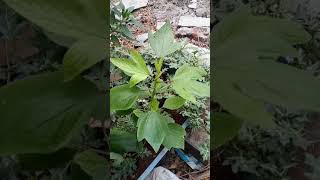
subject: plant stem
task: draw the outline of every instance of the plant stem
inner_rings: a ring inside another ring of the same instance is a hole
[[[157,73],[154,80],[153,85],[153,90],[151,95],[151,99],[154,99],[155,96],[157,92],[156,93],[157,89],[157,85],[158,86],[161,73],[160,71],[158,72]],[[163,59],[161,58],[158,60],[160,61]]]

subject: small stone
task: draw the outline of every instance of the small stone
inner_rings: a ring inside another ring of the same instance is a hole
[[[185,46],[186,51],[193,54],[195,53],[195,55],[199,58],[200,64],[202,64],[208,67],[210,67],[210,50],[206,48],[199,47],[190,43]]]
[[[148,0],[122,0],[122,2],[124,5],[126,9],[132,7],[135,9],[133,10],[138,9],[144,7],[146,7],[148,3]]]
[[[156,30],[157,29],[158,30],[167,22],[157,22]]]
[[[189,5],[187,6],[192,9],[196,9],[197,7],[197,3],[195,3],[197,2],[193,3]]]
[[[141,34],[136,36],[136,40],[141,43],[145,42],[148,38],[148,33],[143,33],[145,34]]]
[[[209,40],[209,36],[207,36],[202,33],[198,33],[198,36],[197,37],[199,41],[203,42],[207,42]]]
[[[200,8],[196,10],[195,14],[199,17],[207,17],[207,12],[205,8]]]
[[[152,173],[144,180],[180,180],[176,175],[169,170],[160,166],[156,168],[152,171]]]
[[[192,35],[193,31],[193,28],[186,27],[182,27],[178,29],[176,33],[176,35],[181,36],[188,36]]]
[[[184,27],[210,27],[210,18],[197,17],[187,16],[181,16],[179,20],[179,21],[178,25]]]

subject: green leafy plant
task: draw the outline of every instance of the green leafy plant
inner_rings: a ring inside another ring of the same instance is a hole
[[[238,119],[267,128],[274,128],[275,124],[273,114],[266,109],[267,104],[282,106],[294,110],[304,110],[319,111],[319,104],[314,99],[317,95],[320,88],[318,80],[308,73],[289,65],[278,62],[277,59],[282,56],[299,57],[298,51],[292,46],[294,45],[307,43],[311,36],[298,24],[286,19],[278,19],[262,16],[253,16],[248,6],[239,6],[241,7],[225,18],[215,26],[214,33],[215,39],[213,47],[215,61],[214,84],[213,94],[214,98],[220,105],[234,116],[234,119]],[[227,124],[220,126],[215,124],[215,127],[223,128],[229,131],[231,136],[235,135],[233,131],[237,131],[241,128],[241,124],[237,127],[230,129]],[[227,134],[223,136],[216,136],[216,141],[221,141],[217,139],[226,139]],[[213,119],[214,123],[220,123]],[[232,49],[233,53],[228,52]],[[232,123],[235,121],[228,121]]]
[[[132,33],[130,30],[128,25],[132,24],[140,28],[143,28],[143,25],[134,18],[132,14],[133,8],[130,8],[126,9],[122,2],[118,3],[120,4],[114,5],[114,7],[110,9],[110,32],[111,30],[110,36],[111,42],[117,45],[119,45],[119,38],[135,39],[134,38]]]
[[[161,145],[169,149],[173,147],[176,148],[184,148],[184,142],[185,130],[179,125],[175,123],[173,119],[162,112],[166,109],[178,109],[187,101],[195,102],[197,97],[209,97],[209,88],[208,84],[197,81],[206,75],[206,71],[199,67],[195,67],[185,64],[178,69],[175,74],[169,81],[165,81],[161,78],[165,71],[162,67],[164,57],[173,53],[182,47],[180,43],[175,42],[172,30],[168,22],[154,34],[149,33],[149,42],[157,57],[154,61],[154,72],[145,62],[143,57],[137,51],[130,51],[128,55],[131,59],[123,58],[111,58],[111,62],[117,67],[123,71],[126,75],[131,76],[129,84],[113,87],[110,91],[111,101],[110,99],[111,111],[116,112],[114,111],[133,109],[133,113],[137,116],[138,120],[137,125],[137,140],[141,141],[144,139],[152,146],[155,151],[158,151]],[[157,94],[163,89],[175,91],[175,95],[167,98],[161,108]],[[148,103],[147,109],[137,109],[135,105],[138,99],[145,99]],[[148,89],[144,90],[140,89],[137,84],[147,79],[151,79]]]

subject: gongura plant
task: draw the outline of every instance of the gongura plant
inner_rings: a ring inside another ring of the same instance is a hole
[[[195,102],[197,97],[209,97],[209,84],[197,81],[206,75],[206,71],[200,67],[195,67],[185,64],[178,68],[173,76],[166,80],[162,79],[166,71],[163,67],[163,58],[182,48],[181,43],[175,42],[173,33],[169,21],[163,27],[153,34],[149,32],[149,44],[157,56],[154,59],[154,68],[148,67],[141,54],[131,49],[127,54],[128,58],[111,58],[112,64],[122,70],[126,75],[130,76],[129,83],[122,85],[113,87],[110,91],[110,98],[111,111],[121,111],[131,109],[138,119],[137,124],[137,140],[141,142],[144,138],[152,147],[157,152],[162,144],[165,148],[184,148],[184,142],[185,130],[170,117],[167,113],[163,113],[166,109],[173,110],[180,108],[187,101]],[[157,94],[164,91],[174,91],[174,95],[167,98],[161,107],[160,99],[157,98]],[[148,89],[139,89],[138,83],[146,80],[148,78],[152,79]],[[140,109],[136,102],[139,100],[144,100],[148,103],[148,108]]]

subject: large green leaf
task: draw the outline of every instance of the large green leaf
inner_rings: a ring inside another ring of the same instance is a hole
[[[107,57],[107,49],[106,44],[107,44],[105,40],[96,38],[92,38],[90,39],[86,39],[79,41],[72,45],[70,49],[67,52],[64,57],[63,64],[65,80],[71,80],[77,76],[82,72],[86,70],[102,60]]]
[[[194,102],[196,101],[195,96],[204,97],[208,97],[210,94],[210,90],[209,85],[198,81],[197,80],[202,78],[202,77],[206,75],[206,71],[199,67],[193,67],[189,65],[185,64],[186,65],[181,66],[176,72],[174,77],[173,78],[172,87],[176,92],[178,95],[187,100]]]
[[[169,123],[168,126],[168,130],[166,134],[165,138],[163,142],[163,145],[168,149],[173,148],[177,148],[184,149],[184,143],[185,145],[184,138],[186,134],[185,129],[183,128],[179,125],[175,123]]]
[[[165,100],[163,107],[169,109],[173,110],[176,109],[177,109],[184,105],[185,101],[185,99],[178,96],[173,96],[169,97],[169,98]]]
[[[66,80],[70,80],[103,59],[106,55],[107,51],[105,39],[107,38],[106,29],[106,21],[107,17],[106,13],[107,5],[104,1],[98,0],[45,0],[47,1],[39,0],[4,0],[7,4],[19,13],[41,27],[47,32],[48,36],[56,42],[62,42],[63,45],[69,45],[64,41],[76,42],[66,54],[64,60],[64,67],[66,78]]]
[[[110,109],[111,111],[124,110],[130,109],[136,102],[141,95],[142,95],[142,91],[138,89],[140,88],[135,87],[131,87],[131,89],[129,84],[124,84],[126,85],[122,85],[112,88],[110,91]]]
[[[214,113],[213,118],[212,128],[213,136],[212,136],[210,145],[211,149],[214,149],[224,144],[230,140],[238,134],[238,132],[242,126],[242,120],[230,114],[224,113]]]
[[[135,51],[131,51],[130,55],[131,59],[119,58],[112,58],[111,61],[113,64],[122,70],[127,74],[131,76],[130,82],[130,87],[132,87],[141,81],[145,80],[149,75],[150,74],[148,69],[143,58],[139,53]]]
[[[94,85],[90,82],[79,78],[67,83],[63,83],[63,75],[60,71],[53,73],[47,73],[31,77],[12,83],[0,88],[0,112],[1,116],[0,121],[0,153],[5,155],[25,153],[47,153],[55,151],[63,146],[70,140],[74,133],[78,131],[89,119],[93,110],[96,106],[98,94]]]
[[[172,31],[171,26],[169,22],[166,22],[158,31],[153,34],[150,31],[149,33],[149,37],[148,37],[150,45],[158,57],[164,57],[176,51],[182,47],[180,43],[175,42],[174,35]]]
[[[97,180],[106,180],[108,175],[108,172],[107,159],[106,159],[99,155],[95,152],[91,150],[87,150],[78,154],[74,157],[74,161],[78,164],[79,164],[83,171],[84,171],[94,179]]]
[[[46,31],[44,31],[45,35],[52,41],[61,46],[66,47],[71,47],[76,40],[70,37],[59,35],[58,34]]]
[[[137,137],[138,141],[143,141],[141,140],[146,139],[147,141],[153,148],[156,152],[158,151],[165,137],[168,130],[167,129],[167,121],[162,117],[160,113],[152,111],[146,112],[143,116],[139,117],[137,125],[138,129],[137,133]]]
[[[137,125],[138,129],[137,133],[137,137],[138,141],[143,141],[141,140],[146,139],[148,143],[152,146],[157,153],[162,143],[165,147],[170,148],[184,148],[184,141],[185,131],[180,125],[176,124],[175,124],[173,119],[169,117],[161,115],[159,112],[150,111],[148,112],[143,114],[139,117]]]
[[[282,64],[276,61],[279,56],[283,56],[298,57],[298,52],[292,45],[306,43],[310,37],[303,27],[295,23],[285,19],[274,19],[269,17],[257,16],[252,16],[248,7],[241,7],[241,8],[221,21],[215,28],[214,39],[215,64],[214,97],[223,107],[233,114],[245,120],[264,126],[274,125],[272,115],[267,112],[265,107],[265,103],[280,105],[288,108],[297,109],[313,110],[320,111],[320,103],[314,100],[320,90],[320,83],[312,75],[308,73],[288,65]]]
[[[136,135],[129,132],[124,131],[116,128],[112,128],[110,132],[110,150],[113,152],[121,153],[128,152],[136,152],[137,150],[138,143]]]
[[[74,38],[75,39],[80,39],[92,37],[106,38],[106,22],[107,14],[106,10],[108,5],[105,1],[97,0],[38,0],[4,0],[7,4],[23,16],[50,32]]]

